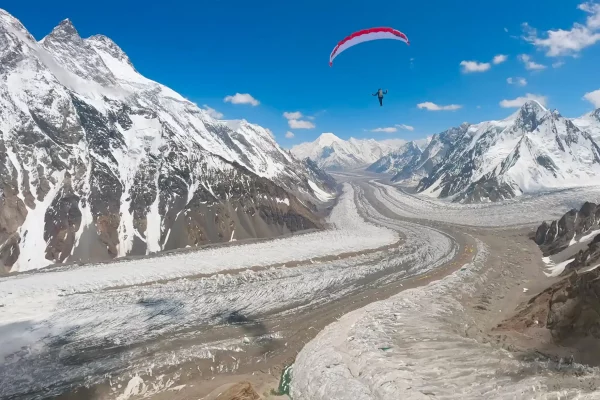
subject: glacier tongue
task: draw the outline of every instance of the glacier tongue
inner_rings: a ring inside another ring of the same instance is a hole
[[[281,148],[267,129],[244,121],[219,121],[171,89],[139,74],[126,54],[111,39],[98,35],[82,40],[70,20],[65,20],[39,42],[11,15],[0,9],[0,34],[7,38],[0,47],[0,78],[7,83],[0,86],[0,180],[4,182],[0,205],[0,269],[25,271],[54,263],[96,261],[231,240],[234,231],[236,239],[273,236],[305,229],[322,227],[322,222],[313,212],[316,206],[335,192],[335,183],[318,167],[297,159]]]

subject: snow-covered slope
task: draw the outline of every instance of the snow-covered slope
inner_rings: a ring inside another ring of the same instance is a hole
[[[297,157],[302,159],[309,158],[317,163],[319,167],[332,170],[337,169],[352,168],[366,166],[371,164],[392,151],[396,149],[403,144],[402,140],[377,141],[373,139],[359,139],[351,138],[347,141],[339,138],[331,133],[324,133],[312,142],[302,143],[291,148],[291,152]]]
[[[415,158],[398,170],[392,179],[393,182],[397,182],[408,185],[416,185],[423,178],[427,177],[438,163],[442,161],[449,151],[455,144],[458,137],[461,137],[470,125],[465,123],[458,127],[452,128],[440,133],[427,138],[420,146],[423,150],[419,158]]]
[[[582,130],[588,132],[597,143],[600,142],[600,108],[595,110],[578,118],[572,120],[573,123]]]
[[[172,90],[139,74],[125,53],[110,39],[101,35],[82,40],[70,20],[65,20],[38,43],[20,22],[5,11],[0,10],[0,208],[0,269],[20,271],[43,267],[56,262],[101,260],[128,255],[142,255],[158,251],[203,244],[209,242],[268,236],[321,225],[312,212],[314,203],[332,194],[332,184],[323,181],[321,173],[278,146],[269,130],[245,121],[219,121]]]
[[[423,152],[416,142],[411,141],[401,146],[399,149],[384,156],[374,163],[370,165],[366,170],[379,173],[392,173],[396,174],[408,165],[412,165],[420,159]]]
[[[438,197],[451,197],[456,201],[472,202],[485,201],[495,201],[526,193],[549,189],[600,184],[600,149],[589,133],[581,130],[570,120],[563,117],[556,111],[547,110],[536,101],[529,101],[517,112],[505,120],[485,122],[460,129],[452,144],[441,161],[434,167],[430,174],[419,183],[417,191]]]

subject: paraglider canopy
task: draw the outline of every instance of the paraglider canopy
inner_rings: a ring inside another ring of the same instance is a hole
[[[409,45],[409,40],[405,34],[392,28],[386,27],[380,27],[376,28],[373,28],[361,30],[353,33],[340,41],[330,54],[330,58],[329,65],[332,67],[333,59],[342,52],[351,47],[357,44],[369,41],[384,39],[389,39],[402,41]]]

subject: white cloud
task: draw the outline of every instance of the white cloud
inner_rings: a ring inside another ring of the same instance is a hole
[[[290,131],[288,131],[287,133],[286,131],[285,137],[289,139],[294,138],[295,134]]]
[[[430,111],[448,111],[457,110],[463,107],[461,106],[463,105],[450,104],[452,105],[441,106],[431,102],[426,102],[417,104],[418,109],[426,109]]]
[[[291,129],[311,129],[316,127],[312,122],[304,120],[299,120],[304,117],[302,113],[298,111],[293,112],[284,112],[283,115],[288,121],[288,124]],[[314,117],[307,117],[305,118],[313,120],[316,118]]]
[[[229,102],[233,104],[251,104],[252,106],[256,106],[260,104],[260,102],[254,98],[254,97],[249,94],[244,94],[236,93],[236,94],[232,96],[230,95],[225,97],[224,101]]]
[[[297,120],[302,118],[303,116],[301,112],[297,111],[295,112],[284,112],[283,115],[286,119],[291,120]]]
[[[545,65],[539,64],[533,61],[532,61],[530,56],[526,54],[522,54],[517,57],[524,63],[526,69],[529,70],[541,70],[547,68]]]
[[[502,63],[506,61],[508,57],[509,56],[505,55],[499,54],[501,55],[496,55],[493,59],[493,64],[497,64],[495,65]]]
[[[395,127],[383,127],[385,128],[380,128],[372,129],[371,132],[377,132],[392,133],[397,132],[397,128]]]
[[[477,109],[481,109],[481,106],[479,105],[476,106]]]
[[[527,93],[525,96],[519,97],[515,99],[509,100],[503,100],[499,103],[501,107],[506,108],[516,108],[520,107],[528,101],[530,100],[534,100],[540,103],[541,105],[546,106],[547,100],[548,99],[544,96]]]
[[[291,129],[311,129],[315,128],[315,126],[312,122],[308,121],[301,120],[289,119],[288,124]]]
[[[586,93],[584,96],[584,99],[592,103],[596,108],[600,108],[600,89],[594,91]]]
[[[586,22],[587,27],[591,29],[600,29],[600,3],[594,3],[590,1],[590,2],[579,4],[577,8],[589,14],[590,14],[587,19]]]
[[[504,31],[508,33],[509,32],[508,27],[507,29],[505,26]]]
[[[523,38],[538,48],[545,49],[547,57],[555,57],[565,55],[577,56],[580,51],[587,47],[591,46],[600,41],[600,3],[587,2],[577,5],[579,9],[589,14],[585,24],[576,23],[568,30],[558,29],[545,32],[544,37],[540,37],[536,29],[531,27],[526,22],[522,26],[525,34]]]
[[[478,72],[484,72],[490,69],[492,64],[488,63],[482,63],[475,61],[461,61],[460,65],[464,68],[461,70],[465,73]]]
[[[391,127],[384,127],[373,129],[372,128],[371,132],[378,132],[393,133],[398,131],[398,129],[406,130],[410,131],[414,131],[414,127],[409,125],[401,124],[396,124],[395,126]]]
[[[407,125],[403,124],[396,124],[395,126],[401,129],[407,130],[410,131],[414,131],[414,127],[412,126]]]
[[[224,115],[213,108],[212,108],[205,104],[206,105],[203,105],[204,110],[213,118],[217,119],[221,119]]]
[[[524,78],[518,77],[514,78],[510,77],[506,79],[508,84],[512,84],[520,86],[526,86],[527,84],[527,80]]]
[[[559,61],[552,64],[553,69],[554,68],[558,68],[562,67],[565,63],[564,61]]]

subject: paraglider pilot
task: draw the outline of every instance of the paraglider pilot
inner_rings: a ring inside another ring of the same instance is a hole
[[[383,96],[386,94],[387,94],[387,90],[383,91],[380,87],[378,90],[373,96],[378,96],[379,101],[380,105],[381,107],[382,105]]]

